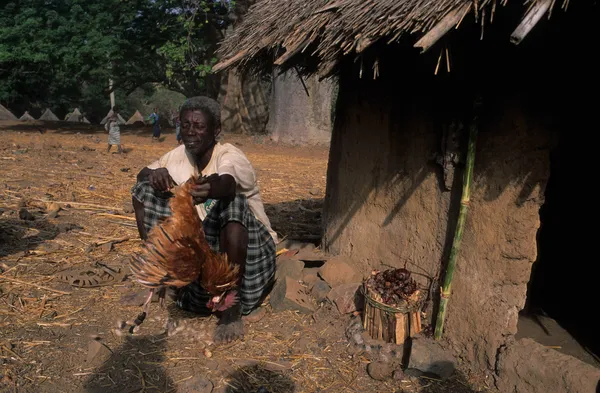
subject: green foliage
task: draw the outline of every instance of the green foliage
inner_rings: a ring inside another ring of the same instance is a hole
[[[125,113],[125,97],[139,87],[149,83],[160,84],[188,96],[200,94],[215,95],[214,76],[210,74],[211,67],[216,61],[214,54],[223,32],[229,23],[228,14],[234,6],[226,1],[200,0],[12,0],[0,6],[0,102],[7,104],[18,114],[26,109],[50,107],[58,114],[65,113],[77,106],[86,113],[102,118],[109,109],[109,89],[108,80],[112,78],[118,103]]]

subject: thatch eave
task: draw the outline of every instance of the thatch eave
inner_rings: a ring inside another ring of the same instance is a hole
[[[221,44],[218,55],[222,60],[213,67],[213,72],[224,71],[235,67],[245,73],[258,74],[268,73],[274,65],[284,70],[299,66],[303,67],[302,74],[318,74],[321,79],[336,72],[337,65],[343,57],[360,55],[379,42],[390,44],[408,36],[418,36],[414,45],[424,53],[453,28],[458,28],[467,15],[472,14],[478,23],[486,23],[483,16],[495,14],[508,0],[336,0],[262,0],[251,6],[243,21]],[[542,17],[550,17],[553,8],[560,7],[560,1],[550,0],[529,0],[523,7],[523,19],[508,39],[515,44],[520,43]],[[562,9],[569,3],[564,1]],[[305,67],[306,62],[313,66]]]

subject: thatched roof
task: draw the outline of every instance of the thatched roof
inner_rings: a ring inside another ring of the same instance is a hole
[[[144,123],[144,119],[140,112],[137,109],[136,111],[130,118],[127,122],[126,124],[133,124],[141,122],[143,125]]]
[[[17,120],[17,117],[11,112],[1,104],[0,105],[0,120]]]
[[[23,115],[19,118],[19,120],[24,121],[32,121],[36,119],[30,115],[28,111],[25,111]]]
[[[69,114],[66,120],[70,122],[81,122],[85,123],[90,124],[89,120],[84,116],[82,114],[77,107],[73,112]]]
[[[102,121],[99,123],[103,125],[107,122],[108,118],[112,116],[113,112],[113,111],[111,108],[108,113],[102,120]],[[116,116],[118,116],[118,123],[121,124],[126,124],[126,122],[120,114],[120,113]]]
[[[317,70],[321,78],[330,75],[342,56],[360,54],[377,42],[392,43],[407,35],[415,34],[420,38],[414,46],[427,50],[451,29],[458,26],[469,13],[474,14],[476,22],[489,24],[490,19],[508,0],[289,0],[261,0],[252,6],[240,24],[222,43],[218,53],[222,61],[213,67],[213,72],[233,67],[244,69],[260,68],[266,57],[275,65],[286,69],[300,56],[312,56],[318,61]],[[510,40],[517,45],[540,19],[559,6],[562,1],[550,0],[529,0],[523,8],[524,17],[520,25],[516,26]],[[569,1],[564,0],[563,8]]]
[[[42,114],[38,120],[49,121],[59,121],[59,119],[48,107],[43,114]]]

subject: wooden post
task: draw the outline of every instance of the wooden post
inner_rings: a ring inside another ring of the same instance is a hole
[[[453,27],[459,24],[459,23],[471,8],[471,2],[465,2],[464,4],[452,10],[439,22],[420,39],[414,44],[414,47],[422,49],[421,53],[425,52],[430,48]]]
[[[549,9],[553,1],[551,0],[538,0],[535,4],[526,14],[521,22],[514,31],[511,35],[510,42],[517,45],[522,41],[537,24],[542,17]]]

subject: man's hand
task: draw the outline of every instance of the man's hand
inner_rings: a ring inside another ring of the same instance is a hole
[[[175,181],[172,178],[166,168],[158,168],[158,169],[151,171],[148,177],[148,180],[153,188],[158,191],[167,191],[176,185]]]
[[[211,188],[211,182],[217,180],[220,176],[216,174],[212,174],[211,176],[205,177],[200,178],[192,188],[191,193],[195,205],[203,203],[208,199]]]

